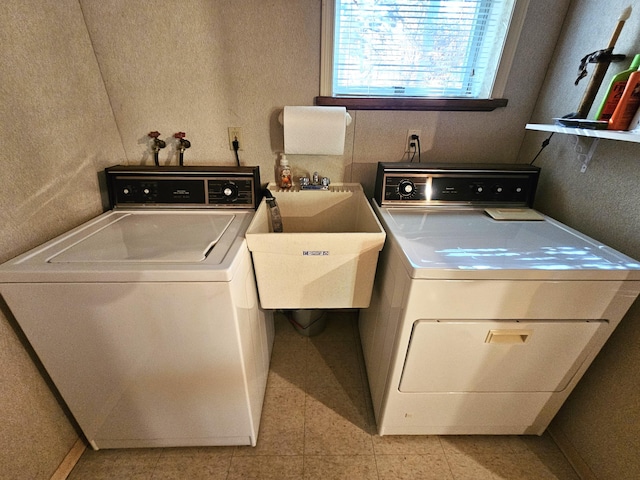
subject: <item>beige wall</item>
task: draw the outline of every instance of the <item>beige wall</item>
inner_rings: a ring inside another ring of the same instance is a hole
[[[100,213],[103,207],[98,174],[107,166],[118,163],[151,164],[146,133],[157,129],[165,140],[183,130],[193,145],[185,154],[185,164],[233,165],[235,160],[228,147],[227,126],[243,127],[242,163],[260,165],[263,181],[272,180],[274,164],[283,142],[277,115],[284,105],[311,105],[318,92],[321,0],[167,0],[147,1],[103,0],[6,0],[0,10],[0,135],[2,139],[0,187],[0,261],[4,261]],[[295,176],[316,170],[336,181],[359,181],[371,190],[376,162],[401,160],[407,129],[422,129],[423,161],[506,162],[515,161],[566,11],[568,0],[532,0],[506,91],[509,107],[488,113],[440,112],[377,112],[353,111],[343,157],[290,157]],[[0,476],[8,478],[48,479],[77,437],[18,338],[5,308],[0,323],[0,405],[3,427],[0,434]],[[160,155],[162,164],[176,163],[174,144],[170,144]]]
[[[192,0],[184,2],[165,0],[144,3],[119,0],[100,2],[81,0],[81,4],[129,163],[151,163],[144,139],[149,130],[159,130],[165,138],[184,130],[193,147],[184,154],[186,164],[234,164],[235,160],[228,144],[227,126],[240,126],[243,130],[242,162],[260,165],[263,181],[272,181],[277,154],[283,147],[282,128],[277,121],[277,115],[285,105],[311,105],[319,92],[321,0],[240,1],[234,0]],[[344,156],[293,156],[289,158],[295,177],[317,171],[335,181],[361,181],[369,188],[378,161],[398,161],[402,158],[408,129],[422,129],[422,161],[507,162],[515,159],[548,62],[567,4],[563,2],[533,1],[506,91],[509,107],[488,113],[442,112],[389,112],[353,111],[353,124],[348,129]],[[161,163],[176,163],[175,152],[169,147],[160,154]]]
[[[0,156],[0,261],[4,261],[102,212],[97,172],[109,164],[124,159],[124,153],[79,5],[73,0],[50,2],[31,0],[4,1],[0,13],[0,135],[1,141]],[[0,409],[2,413],[0,433],[0,478],[39,479],[49,477],[77,439],[77,435],[34,365],[7,318],[7,310],[2,306],[0,320]]]
[[[640,301],[637,301],[553,422],[553,427],[566,435],[597,479],[640,479],[640,367]],[[549,146],[535,163],[543,168],[536,207],[544,212],[640,260],[640,162],[640,144],[601,140],[587,171],[580,174],[581,164],[574,149],[575,137],[555,134]],[[532,123],[551,123],[551,118],[564,115],[577,109],[590,76],[574,87],[579,60],[587,53],[606,47],[619,15],[631,2],[624,0],[605,2],[594,0],[572,1],[551,65],[532,118]],[[624,63],[610,65],[604,86],[612,75],[628,67],[634,54],[640,53],[640,10],[636,6],[625,26],[614,51],[631,56]],[[520,154],[520,162],[531,161],[548,134],[539,132],[528,132]],[[592,142],[582,138],[577,145],[586,152]],[[601,92],[592,109],[593,116],[601,97]]]

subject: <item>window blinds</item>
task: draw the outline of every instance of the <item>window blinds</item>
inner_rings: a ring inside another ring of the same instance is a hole
[[[400,0],[335,0],[334,52],[332,85],[333,95],[359,96],[489,98],[512,13],[514,0],[428,0],[422,1]]]

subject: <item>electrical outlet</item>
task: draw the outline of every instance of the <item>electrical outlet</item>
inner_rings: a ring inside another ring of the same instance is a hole
[[[230,150],[234,150],[233,145],[233,141],[237,139],[239,146],[239,150],[241,151],[243,150],[242,127],[228,127],[229,145]]]
[[[405,153],[413,152],[417,151],[417,140],[412,140],[412,136],[415,135],[419,137],[421,136],[421,130],[417,129],[410,129],[407,134],[405,146]],[[415,147],[411,147],[410,143],[415,143]]]

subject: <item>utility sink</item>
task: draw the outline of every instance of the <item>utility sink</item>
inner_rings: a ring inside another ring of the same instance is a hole
[[[273,232],[270,210],[264,199],[259,206],[246,234],[248,247],[252,254],[261,305],[266,309],[365,308],[369,306],[378,257],[385,240],[385,232],[368,202],[359,183],[331,184],[327,190],[284,190],[271,183],[268,187],[276,199],[282,218],[283,232]]]

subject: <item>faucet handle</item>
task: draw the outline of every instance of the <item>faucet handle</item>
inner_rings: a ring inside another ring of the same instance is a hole
[[[189,141],[184,137],[186,136],[185,132],[178,132],[173,135],[173,137],[179,140],[180,149],[183,150],[190,147],[191,145],[190,141]]]
[[[166,145],[165,141],[159,139],[158,137],[160,136],[160,132],[156,131],[152,131],[147,135],[153,139],[153,148],[154,150],[161,149],[166,147]]]

